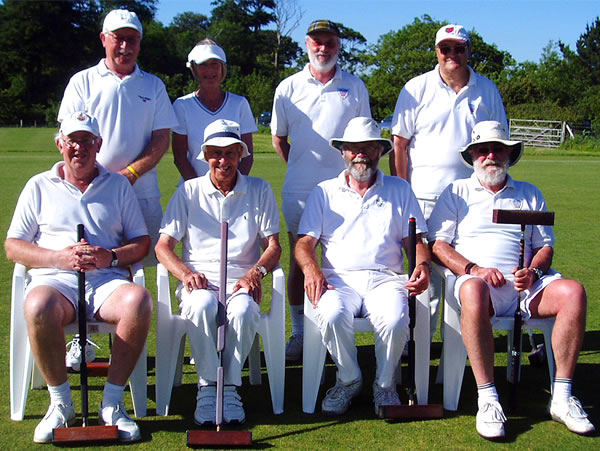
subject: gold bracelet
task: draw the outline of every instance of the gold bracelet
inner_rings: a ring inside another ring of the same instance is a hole
[[[139,173],[130,165],[128,165],[127,168],[135,177],[137,179],[141,178],[140,177]]]

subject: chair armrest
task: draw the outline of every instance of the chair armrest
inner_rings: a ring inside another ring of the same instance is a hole
[[[131,269],[133,277],[133,282],[138,285],[145,287],[145,275],[143,266],[141,261],[131,265]]]
[[[169,279],[169,273],[165,266],[158,262],[156,271],[157,283],[157,299],[158,313],[161,317],[164,315],[168,318],[172,316],[171,297]]]

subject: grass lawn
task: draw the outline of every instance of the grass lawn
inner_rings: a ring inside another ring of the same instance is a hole
[[[272,447],[314,449],[462,448],[590,449],[600,445],[599,437],[580,437],[568,432],[565,427],[550,420],[545,411],[549,395],[547,369],[530,367],[525,359],[520,390],[520,410],[509,416],[506,441],[496,444],[481,439],[475,431],[476,391],[471,370],[466,370],[459,411],[446,413],[444,420],[388,423],[374,418],[370,387],[374,372],[373,339],[371,333],[358,336],[359,357],[365,378],[365,387],[346,417],[338,418],[303,414],[301,408],[301,365],[287,366],[285,413],[278,416],[272,414],[266,373],[261,387],[250,387],[245,377],[242,393],[248,419],[243,428],[253,432],[254,446],[260,448]],[[600,380],[600,283],[597,276],[600,248],[593,240],[600,221],[599,158],[591,156],[565,156],[555,152],[528,152],[511,172],[515,178],[528,180],[538,185],[545,194],[549,208],[556,212],[556,245],[554,267],[567,277],[576,278],[585,284],[589,299],[588,320],[585,341],[575,378],[574,392],[583,402],[594,423],[600,427],[598,384]],[[5,236],[20,191],[29,176],[47,169],[60,157],[52,143],[53,129],[0,129],[0,163],[3,189],[0,195],[0,236]],[[0,258],[0,291],[5,308],[0,311],[0,377],[0,449],[27,449],[38,446],[32,443],[33,430],[47,409],[48,395],[45,390],[30,390],[25,421],[11,422],[9,411],[9,293],[13,265],[3,254]],[[154,325],[148,339],[149,370],[148,385],[148,416],[139,420],[143,437],[141,442],[130,446],[137,449],[185,449],[185,430],[194,428],[193,420],[194,400],[196,392],[194,367],[186,365],[184,369],[184,385],[174,389],[170,417],[155,417],[154,369],[155,331]],[[279,201],[285,166],[270,148],[270,135],[256,134],[255,139],[256,156],[252,174],[263,177],[270,182]],[[506,339],[505,334],[498,334],[496,341],[496,379],[501,399],[508,408],[509,388],[505,381]],[[164,207],[174,191],[179,176],[168,153],[158,167]],[[442,388],[434,383],[441,351],[441,338],[437,331],[432,348],[430,403],[442,403]],[[102,394],[103,379],[90,378],[90,412],[95,423],[97,406]],[[71,381],[76,408],[80,407],[78,375],[71,375]],[[286,236],[284,232],[281,239],[284,250],[281,263],[287,270],[289,255]],[[155,269],[147,269],[146,274],[148,288],[155,294]],[[326,373],[325,389],[334,383],[334,366],[329,361]],[[108,357],[106,340],[102,336],[98,341],[102,348],[99,357]],[[130,396],[125,394],[126,405],[131,408]],[[528,353],[528,344],[524,340],[524,352]],[[286,229],[282,218],[282,232]]]

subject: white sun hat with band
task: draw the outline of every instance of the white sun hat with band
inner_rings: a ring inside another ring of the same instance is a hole
[[[250,155],[246,144],[241,139],[240,129],[239,124],[233,121],[223,119],[219,119],[206,126],[204,133],[204,142],[201,147],[202,151],[198,158],[199,159],[205,159],[204,153],[206,146],[226,147],[230,145],[238,143],[242,145],[243,149],[242,158],[246,157]]]
[[[500,143],[508,147],[511,147],[511,151],[509,165],[512,166],[516,164],[522,156],[523,150],[523,143],[520,141],[513,141],[508,139],[509,137],[505,127],[500,122],[494,121],[483,121],[476,124],[472,131],[472,140],[470,144],[458,151],[462,157],[464,163],[469,167],[473,168],[473,161],[469,151],[476,145],[487,143]]]
[[[373,119],[365,117],[355,117],[349,121],[344,131],[343,137],[339,138],[334,138],[330,140],[330,145],[337,150],[341,150],[341,146],[345,143],[354,143],[375,141],[381,143],[383,146],[383,152],[381,156],[388,154],[393,148],[392,142],[389,139],[381,138],[381,130],[379,124]]]

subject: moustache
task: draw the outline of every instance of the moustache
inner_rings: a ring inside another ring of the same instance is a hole
[[[362,157],[357,157],[352,160],[353,165],[354,164],[368,164],[372,161],[370,159]]]
[[[118,54],[123,56],[127,56],[133,53],[131,50],[124,49],[120,49],[118,53]]]

